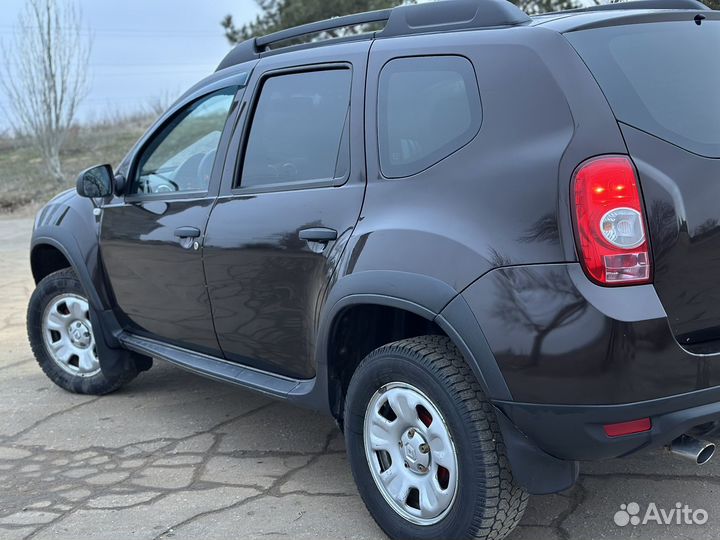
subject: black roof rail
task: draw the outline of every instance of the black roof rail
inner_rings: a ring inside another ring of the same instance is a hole
[[[273,44],[291,40],[313,34],[366,24],[388,22],[393,9],[386,9],[377,11],[355,14],[311,23],[287,29],[264,36],[249,39],[236,45],[226,56],[217,68],[218,71],[225,68],[258,58],[264,52],[268,51]]]
[[[564,10],[563,13],[576,13],[602,11],[623,10],[638,9],[661,10],[665,9],[670,10],[710,10],[711,8],[701,2],[694,0],[632,0],[611,3],[582,8],[568,10]]]
[[[261,54],[270,50],[272,45],[314,34],[355,26],[376,23],[386,23],[382,31],[366,34],[365,39],[382,38],[441,31],[476,29],[525,24],[531,21],[530,17],[513,4],[506,0],[446,0],[441,2],[400,6],[395,8],[362,13],[320,21],[284,30],[265,36],[250,39],[237,45],[220,63],[218,70],[259,58]],[[328,42],[336,41],[330,38]]]

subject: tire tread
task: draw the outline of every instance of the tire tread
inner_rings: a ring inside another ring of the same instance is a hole
[[[432,335],[405,339],[383,346],[369,354],[361,363],[358,369],[382,356],[412,355],[413,359],[435,376],[460,405],[459,409],[464,421],[472,427],[472,446],[476,453],[484,458],[485,475],[474,475],[478,490],[486,493],[482,507],[476,509],[470,529],[466,534],[468,538],[499,540],[508,535],[519,523],[526,509],[529,497],[526,491],[514,482],[501,433],[493,408],[485,396],[474,374],[459,351],[447,337]]]

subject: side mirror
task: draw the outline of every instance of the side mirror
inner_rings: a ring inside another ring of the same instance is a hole
[[[111,165],[100,165],[88,169],[82,172],[78,177],[76,186],[77,192],[81,197],[92,198],[102,198],[107,197],[113,194],[113,173]]]

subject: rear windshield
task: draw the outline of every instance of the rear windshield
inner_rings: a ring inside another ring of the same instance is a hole
[[[617,26],[574,32],[565,34],[589,67],[603,90],[618,120],[659,137],[690,151],[708,157],[720,158],[720,20],[705,20],[699,25],[690,19],[682,22],[662,22]]]

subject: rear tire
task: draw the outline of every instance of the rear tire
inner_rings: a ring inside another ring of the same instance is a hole
[[[99,334],[97,326],[94,333],[90,317],[90,310],[86,294],[72,269],[68,268],[52,273],[39,282],[30,299],[27,316],[27,328],[30,344],[36,359],[45,374],[58,386],[70,392],[91,395],[104,395],[115,391],[131,381],[138,375],[138,368],[133,364],[110,377],[101,370],[94,334]],[[105,348],[104,354],[110,354],[115,351]],[[125,350],[116,354],[126,354]]]
[[[492,407],[483,394],[477,380],[459,352],[448,338],[441,336],[422,336],[386,345],[369,354],[358,367],[350,383],[345,404],[345,437],[352,471],[362,497],[370,513],[387,535],[395,539],[503,539],[517,526],[526,508],[528,495],[513,479],[499,427]]]

